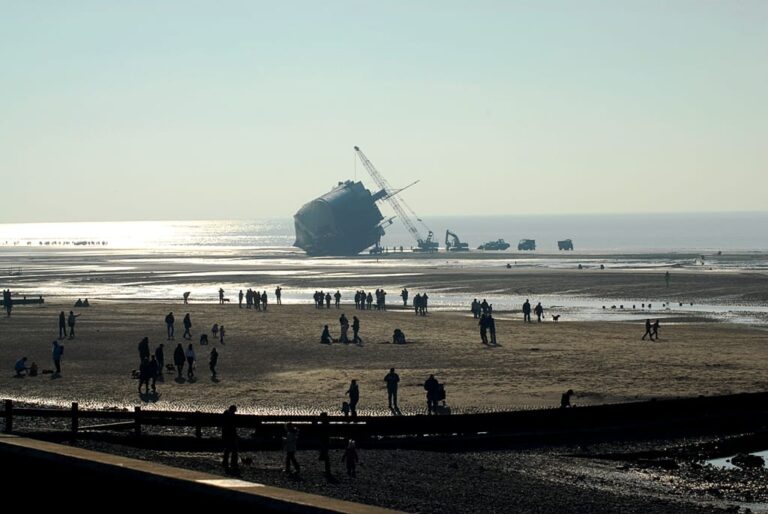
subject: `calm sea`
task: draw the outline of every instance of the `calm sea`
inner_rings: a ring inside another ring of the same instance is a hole
[[[538,251],[557,252],[557,240],[571,238],[577,252],[608,252],[763,251],[768,249],[768,212],[755,213],[724,213],[621,215],[608,215],[456,217],[432,217],[423,219],[443,246],[446,228],[455,233],[473,248],[484,242],[501,238],[513,244],[513,251],[519,238],[536,239]],[[72,246],[96,243],[116,248],[159,249],[185,247],[290,248],[294,240],[293,221],[287,218],[252,221],[170,221],[0,224],[0,246]],[[415,241],[396,219],[382,241],[382,245],[411,247]],[[426,237],[426,226],[420,226],[421,234]]]

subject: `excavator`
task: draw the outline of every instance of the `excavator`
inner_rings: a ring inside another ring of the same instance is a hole
[[[445,244],[446,250],[454,252],[459,251],[469,251],[469,247],[468,243],[460,241],[459,237],[454,233],[449,230],[446,230],[445,240]]]

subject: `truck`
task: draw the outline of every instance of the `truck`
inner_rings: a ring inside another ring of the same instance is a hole
[[[519,242],[517,247],[519,251],[534,251],[536,248],[536,241],[532,239],[521,239]]]
[[[559,251],[560,250],[567,251],[572,251],[574,248],[573,243],[571,239],[564,239],[566,240],[559,241],[557,242]]]

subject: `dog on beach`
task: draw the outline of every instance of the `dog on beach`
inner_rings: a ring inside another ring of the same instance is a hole
[[[552,318],[554,322],[558,322],[560,317],[560,315],[552,315]]]
[[[140,374],[138,370],[135,369],[131,371],[131,378],[134,379],[138,379],[140,378]]]

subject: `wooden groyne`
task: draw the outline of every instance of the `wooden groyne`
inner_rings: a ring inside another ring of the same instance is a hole
[[[665,434],[698,435],[760,430],[768,427],[768,393],[745,393],[720,396],[660,400],[567,408],[452,415],[364,416],[352,417],[328,416],[328,436],[341,440],[350,438],[367,447],[383,446],[424,447],[438,446],[451,448],[463,443],[479,445],[489,442],[521,443],[574,442],[605,437],[650,436]],[[203,440],[203,429],[222,426],[223,414],[214,413],[144,410],[138,407],[132,411],[82,410],[76,402],[68,409],[17,408],[11,400],[6,400],[1,415],[5,422],[4,432],[15,433],[15,420],[22,418],[57,419],[68,420],[69,429],[58,432],[70,438],[89,437],[96,433],[120,431],[129,433],[136,437],[154,437],[157,432],[153,427],[176,427],[175,436]],[[301,415],[236,415],[235,420],[237,427],[252,435],[251,440],[266,447],[278,447],[287,422],[298,425],[303,442],[310,447],[321,436],[320,417]]]

